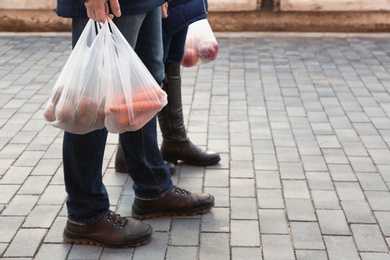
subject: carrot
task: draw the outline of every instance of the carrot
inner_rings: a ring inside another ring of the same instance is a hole
[[[130,105],[122,104],[124,105],[112,106],[109,109],[110,112],[120,112],[127,111],[125,112],[134,111],[146,110],[145,111],[160,109],[162,108],[162,104],[157,102],[140,101],[138,102],[134,102],[134,103]]]
[[[142,101],[148,101],[159,100],[165,97],[167,95],[166,94],[162,89],[148,88],[144,88],[140,87],[136,89],[131,93],[133,102]]]

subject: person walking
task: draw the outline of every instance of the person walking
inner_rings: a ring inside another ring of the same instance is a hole
[[[163,216],[190,215],[207,213],[214,205],[214,196],[204,193],[192,193],[173,185],[170,173],[160,153],[157,141],[157,122],[155,117],[138,131],[130,131],[119,134],[120,141],[122,145],[125,161],[129,168],[130,175],[134,182],[133,186],[135,197],[132,207],[132,218],[126,218],[110,210],[109,196],[102,180],[102,171],[103,157],[108,133],[105,128],[82,135],[74,134],[65,131],[63,139],[63,165],[66,191],[68,196],[66,202],[68,213],[68,219],[63,234],[64,240],[70,243],[83,244],[91,244],[119,248],[139,246],[148,243],[154,234],[153,227],[139,220]],[[114,22],[142,60],[157,82],[161,84],[164,77],[164,73],[161,24],[161,12],[160,8],[165,0],[143,0],[121,1],[121,6],[118,0],[87,0],[83,1],[75,0],[57,0],[56,12],[60,17],[72,18],[72,42],[73,48],[89,19],[104,23],[108,17]]]
[[[183,161],[188,164],[196,166],[207,166],[217,164],[221,159],[218,153],[210,151],[204,151],[190,141],[188,137],[184,123],[182,104],[181,83],[181,60],[183,59],[185,42],[189,25],[196,21],[207,18],[208,4],[206,0],[171,0],[162,6],[162,13],[167,14],[162,18],[165,74],[165,78],[163,82],[163,90],[167,93],[168,99],[168,103],[158,114],[158,120],[163,139],[160,150],[163,158],[167,163],[173,174],[175,170],[173,164],[177,164],[179,160]],[[119,142],[115,160],[115,168],[117,172],[128,172],[124,160],[122,147]]]

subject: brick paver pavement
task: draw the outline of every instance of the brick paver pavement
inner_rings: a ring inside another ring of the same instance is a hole
[[[62,131],[45,124],[42,114],[51,89],[70,52],[70,38],[69,34],[35,35],[2,34],[0,38],[0,253],[1,259],[183,259],[246,259],[308,259],[312,260],[331,259],[389,259],[390,229],[390,39],[388,34],[359,35],[337,34],[217,34],[220,47],[219,57],[214,63],[183,70],[183,96],[185,119],[190,138],[195,144],[221,153],[221,164],[210,167],[193,167],[181,164],[173,178],[175,183],[192,191],[205,191],[216,195],[216,206],[211,212],[200,217],[179,217],[148,220],[157,231],[151,243],[143,247],[117,250],[90,246],[68,245],[62,239],[62,232],[66,219],[65,194],[61,158]],[[115,154],[117,135],[110,134],[104,159],[104,180],[111,198],[111,208],[128,217],[133,199],[132,182],[127,175],[115,172],[113,159]]]

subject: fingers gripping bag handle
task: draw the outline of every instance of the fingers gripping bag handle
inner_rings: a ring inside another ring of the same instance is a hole
[[[98,72],[98,68],[103,62],[103,57],[100,50],[104,48],[104,33],[101,29],[97,34],[95,25],[93,20],[89,20],[64,66],[53,88],[44,112],[45,119],[53,126],[75,134],[84,134],[100,128],[104,128],[104,95],[105,91],[102,88],[100,77]]]
[[[108,24],[112,32],[111,37],[107,37],[107,45],[105,51],[105,65],[101,73],[103,78],[109,77],[109,80],[104,80],[108,83],[107,87],[105,109],[105,124],[108,131],[112,133],[120,133],[128,131],[137,131],[153,118],[167,103],[167,95],[160,87],[144,64],[113,22],[110,20]]]

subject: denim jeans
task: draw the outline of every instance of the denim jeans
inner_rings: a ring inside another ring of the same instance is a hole
[[[106,129],[101,129],[82,135],[65,132],[63,142],[63,164],[66,190],[68,195],[67,200],[68,218],[79,223],[94,223],[107,213],[109,209],[109,198],[105,187],[102,181],[102,171],[103,157],[108,133]],[[169,170],[162,158],[157,141],[157,124],[155,117],[138,131],[126,132],[119,135],[124,154],[127,167],[134,182],[133,188],[136,196],[145,199],[157,199],[171,190],[173,186]],[[161,85],[164,75],[161,23],[160,7],[145,14],[117,18],[113,20],[130,44],[136,51],[157,82]],[[88,20],[87,18],[73,18],[72,25],[72,42],[74,46]]]
[[[188,28],[187,26],[186,28],[182,30],[175,34],[171,34],[167,35],[168,34],[163,33],[164,58],[164,63],[165,65],[174,64],[179,64],[181,61],[183,57],[184,53],[184,49]]]

